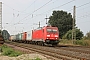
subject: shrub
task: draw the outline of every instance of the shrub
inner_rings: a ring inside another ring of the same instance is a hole
[[[5,45],[4,45],[2,46],[1,46],[3,53],[2,51],[2,55],[13,57],[15,57],[21,55],[22,53],[18,51],[16,51],[9,47]]]
[[[88,42],[84,40],[76,40],[75,43],[77,45],[88,46],[89,46]]]

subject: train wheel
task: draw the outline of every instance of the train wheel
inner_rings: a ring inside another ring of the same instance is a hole
[[[44,46],[44,42],[40,43],[43,45],[40,46]]]
[[[52,44],[53,47],[56,47],[58,45],[56,44]]]

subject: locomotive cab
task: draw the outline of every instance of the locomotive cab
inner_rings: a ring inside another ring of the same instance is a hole
[[[48,44],[57,45],[59,42],[59,32],[57,27],[52,27],[50,26],[48,27],[49,26],[45,27],[46,31],[44,34],[46,35],[45,38],[45,42]]]

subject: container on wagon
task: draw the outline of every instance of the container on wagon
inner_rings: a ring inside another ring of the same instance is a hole
[[[16,35],[13,35],[13,40],[16,40]]]
[[[11,35],[9,38],[10,41],[12,41],[16,39],[16,36],[15,35]]]
[[[16,40],[19,40],[19,34],[16,35]]]
[[[12,42],[14,35],[11,35],[9,38],[10,42],[11,40]]]
[[[26,40],[32,40],[32,29],[31,31],[27,31],[27,36]]]
[[[19,36],[19,40],[22,40],[22,33],[21,33],[17,36]]]
[[[22,35],[22,40],[26,40],[27,34],[27,32],[23,32]]]

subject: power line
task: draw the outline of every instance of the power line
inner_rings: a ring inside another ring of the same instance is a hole
[[[85,15],[83,15],[79,17],[77,17],[77,19],[86,18],[84,17],[89,17],[90,16],[90,12],[88,15],[88,13]]]
[[[65,3],[59,6],[53,8],[47,11],[45,12],[47,12],[54,9],[59,8],[68,4],[76,0],[72,0],[70,1]]]
[[[45,4],[39,8],[33,11],[33,12],[22,19],[23,20],[32,14],[40,9],[52,1],[53,0],[48,1],[46,4]],[[73,0],[71,1],[70,1],[60,6],[53,8],[51,9],[54,9],[65,5],[73,1],[75,0]],[[15,23],[14,25],[16,25]],[[40,15],[41,15],[41,14],[40,13]],[[36,14],[36,16],[37,16],[37,15]],[[20,21],[19,20],[19,22],[20,22]]]
[[[36,10],[34,12],[40,9],[50,2],[53,0],[51,0],[45,4]],[[11,7],[6,4],[3,3],[3,4],[16,11],[19,11]],[[29,7],[36,2],[36,0],[29,6]],[[18,24],[19,23],[15,23],[14,25]],[[13,17],[15,15],[13,12]],[[24,12],[27,8],[24,10],[23,10]],[[56,0],[56,1],[57,1],[58,0]]]
[[[68,4],[76,0],[72,0],[68,2],[57,7],[55,7],[47,11],[45,12],[47,12],[56,8],[58,8]],[[38,15],[35,16],[38,16],[42,14],[42,13]],[[43,13],[45,13],[44,11]]]
[[[90,2],[86,3],[75,8],[79,8],[86,5],[90,4]]]
[[[70,1],[65,3],[61,5],[50,9],[51,10],[45,11],[47,12],[56,8],[58,8],[66,5],[76,0],[72,0]],[[43,13],[45,13],[44,11]]]
[[[84,22],[80,22],[76,24],[85,23],[90,23],[90,21],[84,21],[86,22],[82,21]]]
[[[22,19],[17,23],[12,25],[18,25],[16,24],[20,23],[21,20],[23,20],[29,16],[37,11],[45,6],[53,0],[49,0],[49,1],[37,9],[33,11],[33,12]]]
[[[56,8],[61,7],[65,5],[74,1],[75,0],[73,0],[68,2],[64,4],[62,4],[62,5],[51,9],[51,10]],[[51,1],[53,0],[51,0],[45,4],[33,12],[33,13],[41,8],[47,4]],[[78,8],[85,5],[89,4],[90,2],[85,4],[84,4],[78,7],[76,8]],[[31,4],[32,5],[36,0]],[[30,13],[30,15],[31,15],[31,14]],[[28,16],[27,15],[27,17],[28,17]],[[26,18],[26,17],[25,16],[25,18]],[[22,20],[23,20],[23,19],[22,18]]]
[[[34,4],[37,0],[34,0],[34,2],[24,10],[22,12],[26,11],[26,10]]]
[[[39,8],[33,11],[33,12],[22,19],[23,20],[32,14],[40,9],[52,1],[53,0],[48,1],[46,4],[45,4]],[[57,7],[50,9],[51,10],[56,8],[61,7],[70,3],[76,0],[71,0],[73,1],[70,1]],[[18,24],[13,24],[16,25]],[[37,14],[36,16],[38,16]],[[40,15],[41,15],[41,14],[40,13]],[[20,22],[20,21],[19,20],[19,22]]]
[[[4,3],[3,4],[13,10],[17,11],[18,13],[18,11],[21,12],[19,10],[15,9]]]
[[[53,0],[51,0],[49,1],[37,9],[32,12],[32,13],[28,15],[19,21],[20,22],[22,20],[23,20],[37,11],[45,6]]]
[[[41,6],[41,8],[39,8],[33,11],[32,14],[29,14],[29,16],[32,15],[34,12],[38,11],[40,9],[44,6]],[[78,8],[86,5],[89,4],[89,3],[84,4],[77,7],[76,8]],[[57,7],[50,9],[51,10],[57,8]],[[28,17],[27,15],[23,20]],[[64,4],[61,5],[61,7],[64,6]],[[14,25],[17,25],[18,23],[16,23]],[[74,0],[72,0],[72,3]],[[34,14],[33,17],[35,17]],[[39,16],[39,15],[36,15],[36,16]],[[70,3],[68,2],[67,4]],[[57,6],[60,7],[60,6]],[[20,21],[19,22],[20,23]],[[65,4],[66,5],[66,4]],[[49,11],[49,10],[48,11]],[[40,14],[41,15],[41,14]],[[32,17],[31,17],[32,18]]]
[[[19,12],[22,12],[23,13],[27,8],[25,10],[21,11],[18,10],[13,8],[8,5],[4,3],[3,4],[13,10],[13,17],[15,17],[15,15],[14,11],[17,11],[18,13],[16,18],[20,15]],[[33,4],[37,1],[35,0],[34,1],[29,7],[28,8],[31,6],[32,6],[32,4]],[[12,21],[11,20],[11,22],[12,22]],[[14,25],[15,25],[15,24],[14,23]]]
[[[73,1],[70,1],[57,7],[50,9],[50,10],[61,7],[70,3],[76,0],[71,0]],[[41,14],[40,13],[40,15],[41,15]],[[38,16],[38,15],[37,14],[37,16]]]

